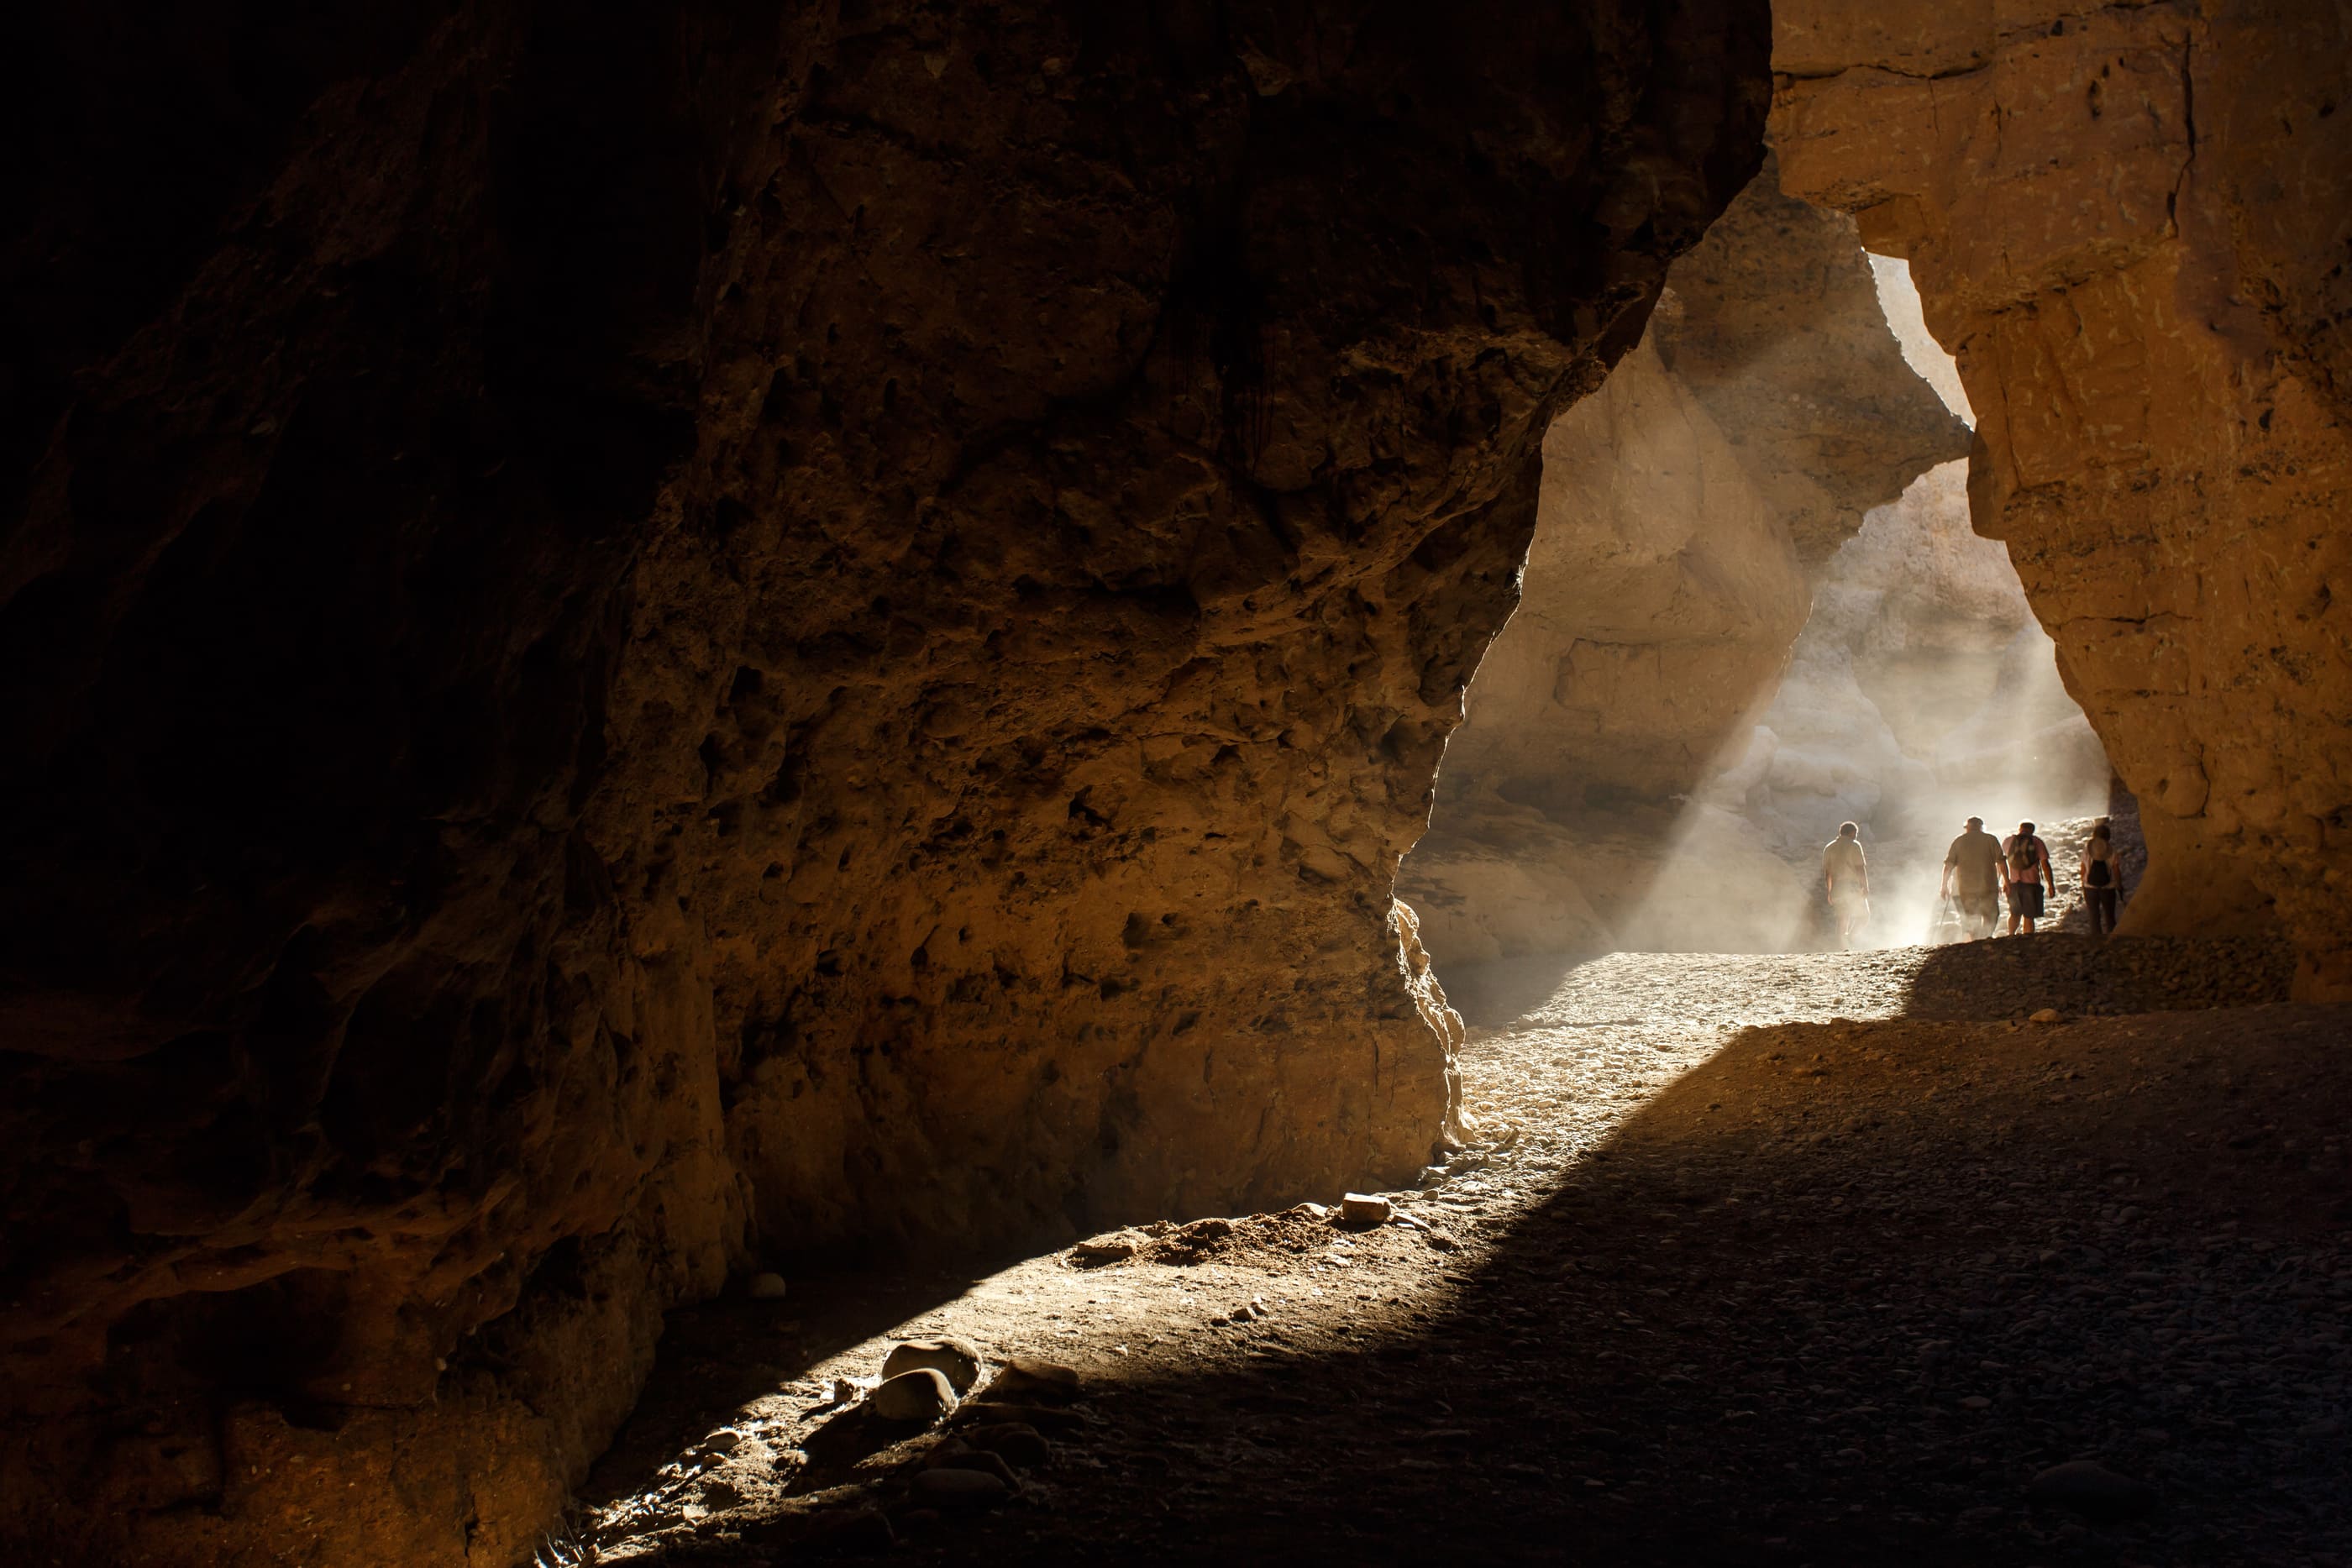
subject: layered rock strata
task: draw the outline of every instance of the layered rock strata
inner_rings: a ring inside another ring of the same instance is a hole
[[[45,15],[29,51],[58,66],[11,108],[41,157],[4,267],[11,328],[0,566],[0,792],[13,823],[0,918],[0,1029],[5,1031],[0,1536],[157,1562],[512,1563],[628,1406],[669,1303],[714,1290],[757,1249],[977,1239],[1145,1214],[1212,1210],[1406,1176],[1449,1114],[1451,1019],[1390,886],[1535,522],[1542,434],[1638,339],[1664,270],[1754,170],[1765,87],[1761,6],[1466,4],[1437,13],[1280,5],[527,8],[485,5],[193,29],[106,5]]]
[[[1802,892],[1739,815],[1691,798],[1748,737],[1774,690],[1812,601],[1809,580],[1874,506],[1895,499],[1922,469],[1968,451],[1969,433],[1908,365],[1889,329],[1852,221],[1783,196],[1768,166],[1670,275],[1670,288],[1643,342],[1596,395],[1562,414],[1545,437],[1543,497],[1519,608],[1480,666],[1464,726],[1448,745],[1431,834],[1407,861],[1399,892],[1422,913],[1430,950],[1445,965],[1536,952],[1633,946],[1773,946]],[[1727,883],[1750,887],[1753,897],[1725,898]]]
[[[2151,864],[2127,929],[2231,931],[2281,921],[2304,955],[2298,995],[2352,995],[2352,737],[2341,718],[2352,693],[2352,641],[2338,597],[2352,547],[2342,521],[2352,495],[2352,342],[2342,330],[2352,225],[2352,120],[2339,113],[2352,12],[2280,0],[2104,7],[2052,5],[1858,6],[1790,0],[1776,7],[1775,136],[1787,190],[1853,213],[1872,249],[1909,257],[1934,334],[1957,356],[1982,437],[1970,478],[1976,528],[2006,543],[2065,679],[2141,806]]]

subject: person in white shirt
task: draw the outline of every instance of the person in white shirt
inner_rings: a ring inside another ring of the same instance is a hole
[[[1842,947],[1851,947],[1854,931],[1867,920],[1869,891],[1867,860],[1858,838],[1858,825],[1850,821],[1841,824],[1838,837],[1824,847],[1822,862],[1827,900],[1839,923],[1839,938]]]

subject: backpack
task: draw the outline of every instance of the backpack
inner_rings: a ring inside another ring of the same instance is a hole
[[[2009,879],[2013,883],[2025,883],[2036,880],[2040,864],[2040,841],[2037,837],[2020,836],[2011,840],[2008,856]]]
[[[2101,888],[2110,885],[2112,882],[2112,849],[2104,841],[2095,840],[2087,851],[2088,862],[2085,873],[2085,882],[2088,886]]]

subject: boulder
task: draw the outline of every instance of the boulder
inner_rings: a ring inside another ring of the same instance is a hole
[[[946,1376],[935,1369],[922,1367],[886,1378],[867,1397],[867,1406],[881,1420],[929,1427],[956,1411],[960,1397]]]

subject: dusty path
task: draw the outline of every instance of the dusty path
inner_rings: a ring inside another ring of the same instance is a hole
[[[1463,1063],[1479,1144],[1398,1208],[1410,1221],[1353,1233],[1306,1210],[1130,1235],[1138,1257],[1087,1269],[1056,1253],[976,1279],[910,1271],[849,1288],[805,1282],[786,1303],[728,1302],[675,1318],[653,1394],[593,1479],[584,1531],[609,1562],[783,1562],[817,1551],[910,1561],[1510,1561],[2013,1563],[2352,1563],[2352,1360],[2342,1337],[2352,1303],[2352,1195],[2340,1136],[2352,1095],[2352,1009],[2251,1005],[2284,988],[2280,956],[2261,950],[2049,937],[1956,948],[1760,957],[1636,955],[1484,973],[1457,987],[1478,1029]],[[908,1494],[936,1433],[906,1439],[823,1402],[835,1377],[872,1376],[893,1338],[941,1333],[1078,1368],[1085,1396],[1031,1415],[1051,1450],[1023,1449],[1019,1494],[988,1510],[934,1510]],[[2085,1458],[2147,1486],[2116,1520],[2026,1498],[2037,1473]]]

